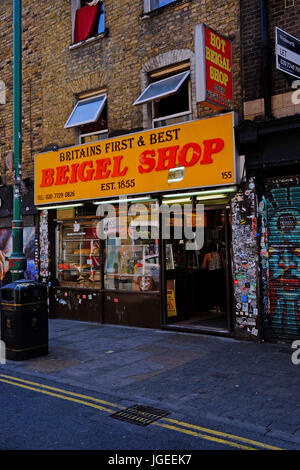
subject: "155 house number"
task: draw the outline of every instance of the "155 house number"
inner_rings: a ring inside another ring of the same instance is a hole
[[[223,179],[228,179],[232,178],[232,172],[230,171],[226,171],[228,172],[222,172],[221,174]]]

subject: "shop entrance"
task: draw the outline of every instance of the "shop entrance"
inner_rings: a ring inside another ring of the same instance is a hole
[[[229,209],[224,206],[205,206],[204,219],[204,246],[199,250],[190,250],[185,239],[176,239],[171,229],[170,238],[164,242],[165,254],[165,317],[165,325],[173,326],[191,329],[200,329],[227,332],[231,329],[230,320],[230,289],[231,281],[229,284],[230,250]]]

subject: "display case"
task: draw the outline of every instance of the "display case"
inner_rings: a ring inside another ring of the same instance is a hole
[[[105,289],[110,289],[128,291],[154,291],[158,292],[160,288],[160,275],[159,252],[157,202],[153,199],[150,203],[146,202],[135,206],[134,211],[130,205],[127,212],[123,213],[118,207],[115,208],[118,219],[118,223],[119,227],[126,227],[126,231],[127,237],[120,237],[118,230],[108,231],[105,244],[104,285]],[[111,227],[115,226],[112,222]]]
[[[57,239],[56,248],[56,276],[59,285],[87,287],[93,287],[95,283],[99,284],[101,280],[101,271],[100,267],[101,255],[100,241],[97,235],[97,229],[98,219],[91,219],[87,220],[65,221],[58,221],[56,235]]]
[[[144,240],[124,244],[124,241],[117,238],[111,238],[107,240],[106,247],[105,282],[105,289],[145,291],[157,291],[159,288],[159,265],[158,244],[153,240],[149,240],[148,243]]]

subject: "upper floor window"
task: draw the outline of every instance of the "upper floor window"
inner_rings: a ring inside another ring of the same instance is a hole
[[[102,94],[100,95],[92,96],[88,98],[78,100],[73,109],[64,127],[67,128],[75,128],[77,132],[79,143],[82,144],[104,139],[108,137],[107,120],[107,111],[106,94]]]
[[[175,124],[180,122],[187,121],[192,119],[191,100],[190,71],[186,69],[178,74],[170,71],[154,72],[150,75],[150,83],[136,100],[134,105],[145,104],[149,104],[149,113],[151,113],[152,127],[157,127]]]
[[[148,12],[159,8],[174,2],[175,0],[144,0],[144,8],[146,12]]]
[[[102,34],[105,30],[104,4],[103,1],[97,0],[92,0],[91,2],[87,2],[82,0],[72,0],[72,9],[73,31],[73,42],[78,43],[90,38],[95,37],[100,34]]]

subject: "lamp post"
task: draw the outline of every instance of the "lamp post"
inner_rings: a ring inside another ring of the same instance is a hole
[[[14,151],[13,156],[13,168],[14,172],[13,191],[13,210],[12,233],[12,252],[9,261],[9,267],[13,281],[23,279],[26,268],[26,258],[23,252],[23,231],[22,208],[21,185],[21,166],[22,144],[21,128],[22,124],[22,79],[21,40],[22,22],[21,24],[22,0],[13,0],[13,52],[14,56],[13,79],[13,147]]]

